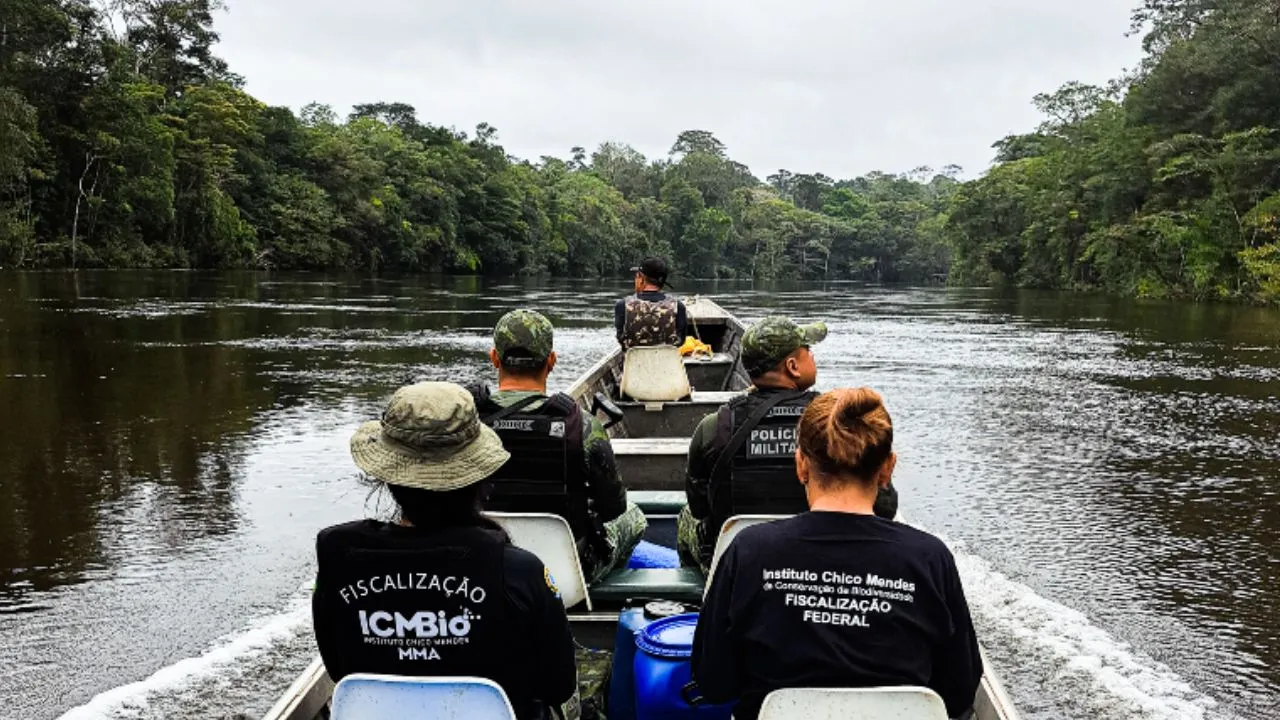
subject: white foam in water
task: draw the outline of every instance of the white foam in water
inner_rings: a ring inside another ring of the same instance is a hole
[[[1084,614],[1036,594],[1031,588],[1008,578],[984,560],[955,548],[955,555],[970,605],[981,624],[993,627],[1012,648],[987,640],[988,649],[1018,664],[1007,673],[1027,676],[1054,689],[1051,695],[1060,701],[1065,697],[1079,716],[1105,720],[1222,720],[1231,717],[1219,709],[1215,700],[1195,689],[1166,666],[1135,654],[1129,647],[1089,621]],[[297,598],[285,612],[261,619],[239,633],[226,637],[205,653],[164,667],[145,679],[106,691],[61,716],[61,720],[120,720],[146,714],[149,700],[186,689],[202,680],[212,678],[291,639],[310,622],[310,607],[305,598]]]
[[[72,709],[61,716],[60,720],[114,720],[136,716],[146,710],[148,698],[183,688],[200,679],[215,676],[230,666],[267,651],[296,634],[299,630],[310,622],[310,604],[299,599],[283,613],[261,619],[239,633],[225,637],[211,649],[196,657],[187,658],[160,669],[147,678],[102,692],[83,705]]]
[[[1081,706],[1081,717],[1153,720],[1220,720],[1229,717],[1216,709],[1217,701],[1195,689],[1165,665],[1134,655],[1129,646],[1090,622],[1084,614],[1036,594],[1031,588],[1012,580],[992,568],[985,560],[956,550],[955,554],[970,606],[979,617],[1011,639],[1016,647],[1004,654],[1017,659],[1018,671],[1037,673],[1053,686],[1055,697],[1070,697]]]

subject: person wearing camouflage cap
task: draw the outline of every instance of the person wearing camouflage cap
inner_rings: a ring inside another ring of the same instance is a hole
[[[481,513],[495,474],[509,458],[497,434],[481,423],[471,394],[462,386],[441,382],[425,382],[397,389],[378,420],[362,424],[349,441],[352,458],[370,482],[384,488],[394,502],[396,517],[389,521],[365,519],[320,530],[316,543],[318,567],[312,605],[316,643],[329,675],[336,681],[353,673],[485,677],[501,685],[520,718],[545,718],[549,709],[577,708],[575,647],[563,602],[550,572],[534,554],[513,546],[503,529]]]
[[[749,327],[742,339],[741,362],[753,382],[753,390],[702,419],[689,444],[686,474],[687,505],[677,520],[677,543],[682,563],[708,571],[720,527],[731,516],[743,514],[786,514],[804,512],[807,508],[804,492],[795,477],[795,428],[801,413],[818,394],[810,390],[816,382],[817,369],[811,346],[827,338],[827,327],[823,322],[801,325],[783,316],[768,316]],[[897,492],[890,485],[877,500],[876,513],[889,518],[896,516]]]
[[[564,517],[574,533],[587,582],[596,582],[612,570],[624,566],[648,525],[641,509],[627,500],[608,435],[601,422],[562,393],[547,396],[547,380],[556,363],[553,326],[545,316],[532,310],[518,309],[505,314],[494,327],[494,346],[488,355],[498,374],[498,390],[490,394],[487,385],[473,391],[482,420],[497,432],[512,459],[495,474],[495,490],[488,503],[491,509],[512,512],[550,512]]]

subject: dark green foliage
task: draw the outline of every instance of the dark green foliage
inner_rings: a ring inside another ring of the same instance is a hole
[[[422,123],[411,105],[391,101],[357,105],[344,121],[323,104],[292,111],[266,106],[248,95],[213,51],[218,0],[9,0],[0,19],[0,266],[217,267],[391,270],[604,276],[622,273],[642,255],[665,254],[685,276],[842,279],[1104,289],[1116,293],[1280,300],[1280,15],[1273,0],[1147,0],[1134,12],[1134,31],[1144,33],[1148,57],[1133,75],[1104,88],[1072,83],[1034,100],[1047,119],[1038,129],[998,141],[995,167],[978,180],[960,184],[956,167],[840,179],[780,169],[761,183],[710,130],[680,132],[666,158],[651,160],[627,145],[612,142],[530,162],[512,159],[500,144],[497,129],[482,122],[472,135]]]
[[[1280,10],[1274,0],[1146,0],[1134,14],[1134,32],[1145,32],[1146,61],[1136,75],[1105,89],[1073,83],[1035,100],[1048,119],[1034,134],[1009,137],[996,144],[998,165],[982,178],[964,186],[952,204],[948,230],[955,250],[950,280],[957,283],[1009,282],[1031,287],[1092,288],[1137,295],[1280,300],[1280,200],[1280,35]]]
[[[413,106],[392,101],[357,105],[344,122],[324,105],[310,105],[298,113],[265,106],[241,90],[239,81],[214,54],[213,20],[222,0],[11,0],[0,24],[0,266],[32,266],[337,268],[591,276],[619,274],[645,254],[666,254],[683,275],[931,280],[945,271],[947,259],[939,228],[950,188],[881,174],[840,185],[822,175],[802,175],[770,192],[709,130],[681,132],[666,159],[651,161],[627,145],[606,142],[593,153],[576,146],[567,161],[546,157],[536,164],[512,160],[498,142],[498,129],[482,122],[473,135],[421,123]]]

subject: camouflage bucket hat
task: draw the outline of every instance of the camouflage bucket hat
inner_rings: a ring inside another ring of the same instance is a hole
[[[541,366],[552,352],[554,331],[551,323],[546,317],[534,310],[518,309],[505,314],[494,327],[494,346],[505,366],[537,368]],[[524,351],[508,359],[508,353],[513,350]]]
[[[790,319],[780,316],[769,316],[752,325],[743,336],[741,357],[744,368],[752,378],[771,370],[797,349],[821,342],[827,335],[827,326],[820,322],[800,326]]]
[[[471,393],[458,385],[442,382],[424,382],[400,388],[392,397],[380,420],[364,423],[351,438],[350,447],[355,464],[366,473],[386,483],[434,491],[456,490],[486,479],[498,470],[510,457],[495,432],[480,422]]]

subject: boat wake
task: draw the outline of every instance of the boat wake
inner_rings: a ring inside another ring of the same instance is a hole
[[[223,717],[228,719],[258,717],[266,709],[310,660],[312,653],[305,651],[309,644],[311,623],[309,598],[296,597],[285,611],[258,619],[239,632],[223,637],[202,654],[181,660],[158,670],[148,677],[98,694],[86,703],[63,714],[60,720],[133,720],[171,718]],[[281,677],[264,677],[264,672]]]
[[[1088,717],[1097,720],[1225,720],[1234,716],[1219,709],[1217,700],[1198,691],[1165,665],[1137,655],[1130,647],[1090,621],[1084,614],[1037,594],[1034,590],[1005,576],[981,558],[956,549],[955,556],[980,639],[1010,690],[1024,718]],[[1053,706],[1063,701],[1072,703],[1069,707]]]
[[[956,558],[983,643],[1014,696],[1024,720],[1087,716],[1096,720],[1224,720],[1232,716],[1165,666],[1139,655],[1077,611],[1036,594],[1034,590],[1005,576],[980,558],[957,549]],[[285,611],[259,619],[240,632],[221,639],[205,652],[164,667],[146,678],[104,692],[61,716],[62,720],[142,720],[203,717],[258,718],[315,654],[311,639],[309,598],[302,595],[293,598]],[[1069,698],[1070,707],[1059,704]]]

